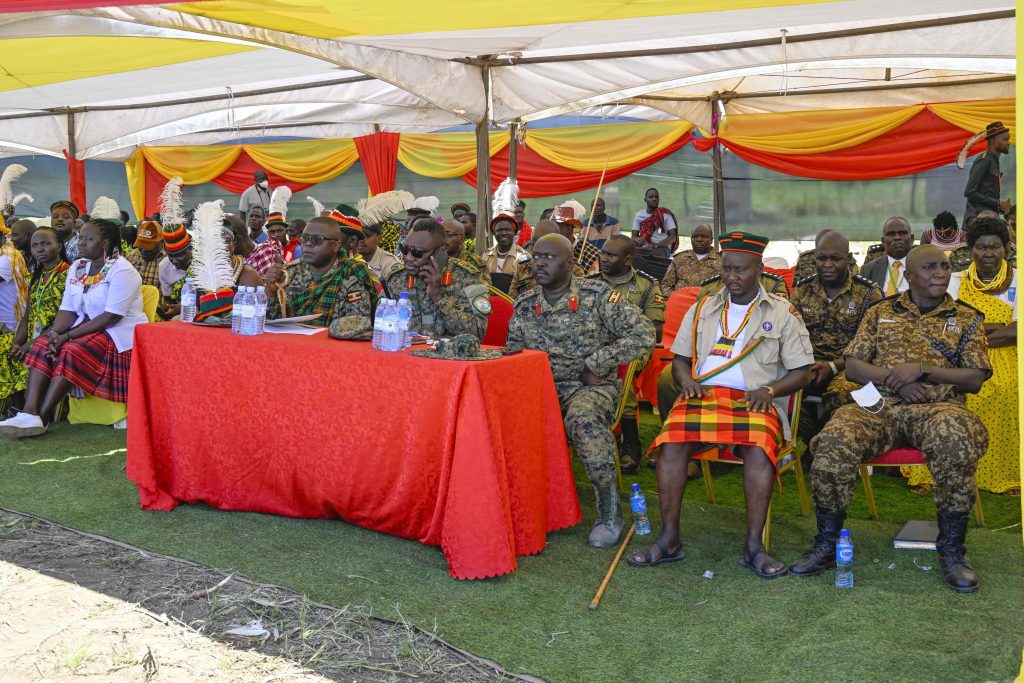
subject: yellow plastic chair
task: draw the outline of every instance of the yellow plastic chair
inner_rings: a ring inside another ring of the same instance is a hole
[[[788,415],[792,437],[789,442],[784,442],[780,448],[778,456],[778,477],[790,470],[794,471],[803,516],[807,517],[810,513],[810,499],[801,460],[795,449],[795,438],[797,433],[802,403],[802,391],[790,396]],[[734,464],[742,464],[742,460],[716,447],[694,455],[693,458],[699,460],[708,500],[712,504],[716,503],[709,463],[713,461]],[[763,544],[768,550],[770,539],[772,506],[769,504],[763,535]]]
[[[68,422],[72,424],[89,424],[112,425],[119,422],[127,417],[127,404],[114,402],[92,396],[86,396],[80,399],[69,398]],[[150,285],[142,285],[141,290],[143,301],[143,310],[150,322],[155,322],[157,315],[157,307],[160,297],[160,292],[158,288]]]
[[[635,359],[622,371],[622,366],[620,366],[622,384],[614,418],[609,430],[614,431],[618,427],[623,415],[629,396],[629,390],[633,383],[634,378],[640,367],[640,359]],[[620,456],[621,442],[616,438],[615,465],[618,485],[620,490],[624,490],[624,484],[621,471]]]

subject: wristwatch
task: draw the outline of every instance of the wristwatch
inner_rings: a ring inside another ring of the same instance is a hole
[[[920,362],[920,373],[919,381],[926,381],[929,376],[932,372],[933,368],[931,364],[926,362]]]

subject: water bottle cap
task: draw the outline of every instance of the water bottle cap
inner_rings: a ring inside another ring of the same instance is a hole
[[[400,298],[403,299],[409,299],[409,293],[407,292],[401,292],[400,294]]]
[[[265,287],[263,286],[257,286],[256,289],[257,292],[261,292],[265,291]]]
[[[840,537],[846,538],[850,537],[850,531],[847,529],[842,529],[840,533]]]
[[[633,483],[630,489],[634,492],[638,492],[640,489],[640,485],[637,483]]]

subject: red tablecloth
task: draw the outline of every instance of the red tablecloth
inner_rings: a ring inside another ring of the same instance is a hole
[[[492,361],[463,362],[422,359],[403,353],[374,352],[369,344],[295,335],[234,336],[230,332],[174,322],[137,326],[129,387],[128,476],[138,487],[143,509],[171,510],[181,502],[202,502],[221,509],[264,512],[299,517],[339,517],[360,526],[443,547],[453,577],[469,580],[513,572],[517,556],[538,553],[545,545],[547,532],[570,526],[581,519],[558,402],[546,355],[530,351]]]

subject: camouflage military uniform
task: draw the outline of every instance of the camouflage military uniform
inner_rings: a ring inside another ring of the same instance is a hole
[[[801,315],[808,331],[817,361],[834,361],[843,357],[845,349],[853,338],[863,317],[871,304],[883,297],[876,283],[860,276],[850,276],[840,292],[830,302],[820,279],[816,274],[795,283],[791,301]],[[846,380],[844,370],[831,380],[822,397],[825,417],[829,416],[840,406],[851,401],[849,393],[860,386]],[[807,430],[802,429],[802,434],[809,438],[823,425],[811,421],[815,417],[812,410],[803,410],[802,428],[806,423]]]
[[[794,276],[794,283],[812,277],[816,274],[815,253],[813,249],[799,253],[799,255]],[[851,253],[849,270],[852,275],[859,274],[859,268]]]
[[[508,295],[514,300],[521,294],[537,287],[533,272],[532,259],[517,263],[517,268],[512,280]],[[577,277],[582,278],[586,276],[585,272],[577,263],[573,262],[572,269],[572,274]]]
[[[686,250],[674,256],[661,282],[662,294],[667,297],[676,290],[687,287],[699,286],[704,282],[720,274],[721,268],[721,255],[712,249],[704,259],[698,259],[696,253],[692,250]]]
[[[885,255],[884,245],[880,244],[876,244],[869,247],[868,251],[866,252],[862,268],[866,266],[873,261]]]
[[[622,276],[615,277],[602,273],[589,276],[588,280],[603,281],[613,290],[620,293],[629,301],[640,309],[648,320],[655,324],[656,339],[665,320],[665,297],[661,295],[658,283],[652,276],[631,267],[629,272]],[[627,387],[628,396],[623,415],[629,415],[635,413],[637,401],[633,387]],[[642,359],[640,370],[649,362],[650,354],[646,354]]]
[[[461,334],[471,334],[479,339],[484,337],[490,312],[490,303],[485,276],[463,261],[449,258],[442,272],[441,300],[436,304],[427,296],[425,280],[408,276],[404,265],[389,276],[386,282],[386,287],[393,297],[399,297],[402,292],[408,292],[413,312],[409,327],[413,332],[437,338],[450,337]]]
[[[317,274],[302,260],[293,261],[285,266],[288,279],[285,289],[288,307],[286,311],[282,311],[278,295],[268,296],[268,301],[266,317],[270,320],[304,314],[303,311],[293,309],[293,301],[308,290],[317,287],[325,278],[335,275],[338,270],[347,271],[347,275],[343,275],[335,297],[334,304],[330,314],[324,315],[311,323],[327,326],[335,319],[347,316],[357,316],[372,319],[378,300],[378,291],[375,284],[375,277],[364,262],[345,258],[338,258],[331,270],[324,274]]]
[[[515,311],[510,321],[507,346],[512,350],[529,349],[544,351],[548,354],[561,406],[568,439],[586,468],[590,480],[598,488],[615,487],[615,443],[609,429],[615,414],[621,383],[618,377],[618,367],[644,355],[652,349],[655,342],[654,328],[639,309],[603,282],[573,277],[566,293],[556,302],[549,302],[539,287],[521,295],[515,302]],[[580,374],[586,367],[606,383],[596,386],[584,386]]]
[[[809,446],[815,455],[812,467],[813,494],[817,506],[834,512],[847,509],[861,464],[904,442],[922,451],[935,481],[935,499],[938,509],[969,512],[975,496],[974,472],[978,459],[987,450],[988,432],[979,418],[964,407],[964,398],[953,385],[935,385],[928,388],[928,403],[907,404],[884,386],[877,387],[886,401],[877,415],[851,403],[841,407]],[[947,296],[937,308],[922,315],[911,299],[910,291],[881,300],[869,309],[844,355],[871,363],[892,366],[907,362],[927,362],[935,366],[990,370],[983,328],[984,317],[980,312]]]
[[[463,247],[456,259],[464,262],[474,269],[485,275],[488,273],[487,263],[471,249],[467,248],[466,243],[464,243]]]

